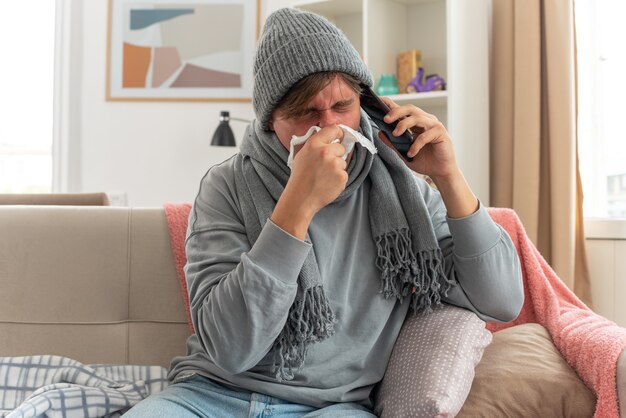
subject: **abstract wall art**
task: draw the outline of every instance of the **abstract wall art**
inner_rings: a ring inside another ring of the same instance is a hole
[[[252,93],[252,70],[254,50],[259,28],[260,0],[109,0],[109,20],[107,78],[107,100],[173,100],[196,101],[249,101]]]

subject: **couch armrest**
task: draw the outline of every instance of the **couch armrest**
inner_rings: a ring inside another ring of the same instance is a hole
[[[626,418],[626,350],[624,350],[617,360],[617,400],[619,404],[619,414],[620,418]]]

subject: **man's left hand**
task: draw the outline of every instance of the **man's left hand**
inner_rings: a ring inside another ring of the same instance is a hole
[[[406,155],[413,158],[411,162],[404,160],[408,167],[415,172],[428,175],[434,182],[440,192],[450,218],[459,218],[467,216],[475,212],[479,207],[479,203],[465,179],[457,164],[451,139],[445,127],[435,116],[428,113],[411,104],[400,106],[386,97],[381,97],[391,110],[385,117],[385,122],[390,123],[398,121],[396,128],[393,132],[396,136],[407,130],[414,132],[414,141]],[[382,141],[393,149],[402,157],[394,147],[384,133],[380,132],[379,135]]]
[[[398,122],[393,135],[399,135],[407,130],[414,133],[414,141],[408,152],[408,157],[413,157],[412,161],[405,161],[409,168],[416,172],[430,176],[436,182],[440,179],[445,179],[457,173],[458,169],[451,139],[446,128],[436,117],[411,104],[400,106],[387,97],[380,97],[390,109],[384,120],[388,123]],[[381,131],[379,135],[382,141],[395,150],[386,135]]]

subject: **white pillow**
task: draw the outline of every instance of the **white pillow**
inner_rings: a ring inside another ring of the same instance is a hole
[[[474,370],[481,358],[485,348],[491,341],[492,335],[485,327],[485,322],[471,311],[449,305],[442,305],[435,308],[431,314],[408,315],[396,342],[384,377],[375,395],[375,412],[383,418],[408,417],[454,417],[462,407],[469,393],[474,376]]]

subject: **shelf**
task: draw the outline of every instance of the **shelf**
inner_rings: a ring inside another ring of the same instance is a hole
[[[407,5],[414,5],[426,3],[430,3],[438,1],[445,1],[443,0],[395,0],[396,2]]]
[[[363,9],[362,0],[301,0],[293,3],[295,7],[328,17],[337,17],[362,13]]]
[[[414,103],[420,106],[429,106],[433,107],[442,106],[446,106],[448,97],[448,91],[434,91],[431,92],[399,94],[386,96],[398,104]]]

